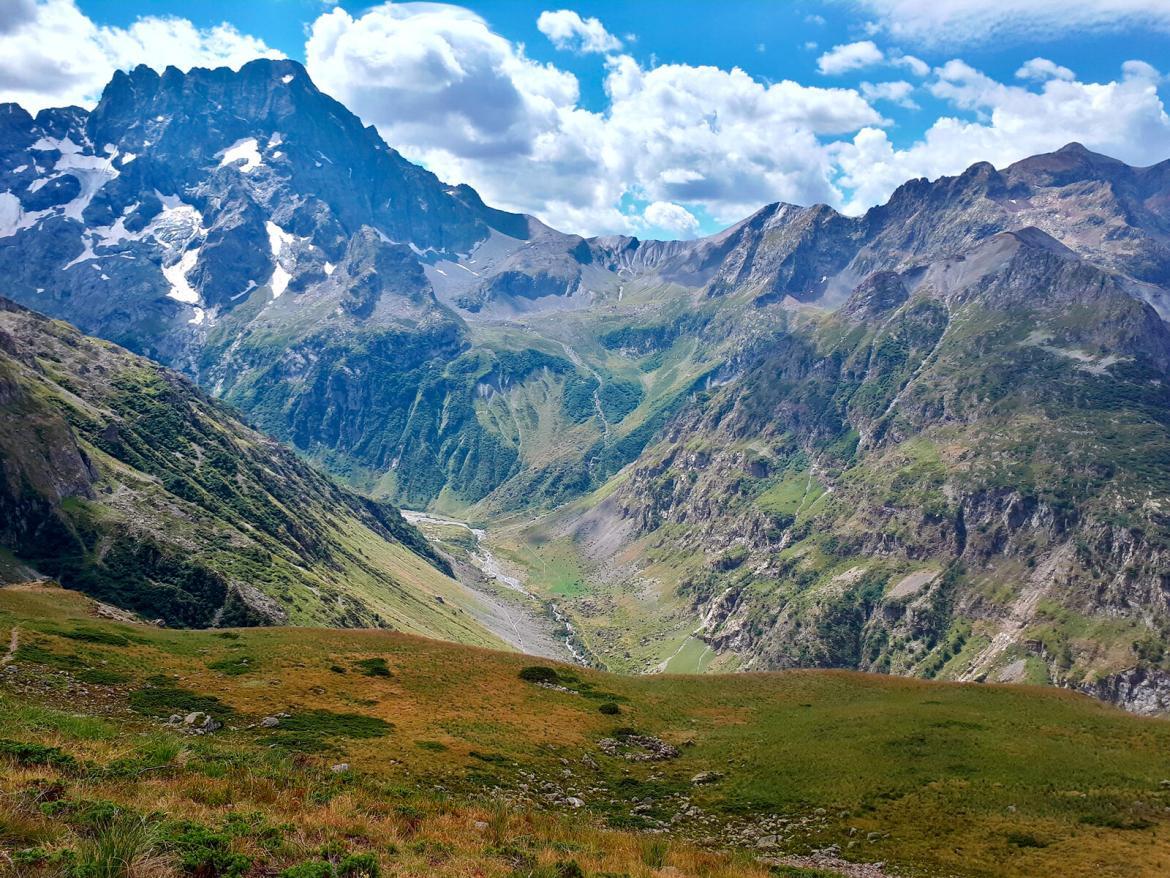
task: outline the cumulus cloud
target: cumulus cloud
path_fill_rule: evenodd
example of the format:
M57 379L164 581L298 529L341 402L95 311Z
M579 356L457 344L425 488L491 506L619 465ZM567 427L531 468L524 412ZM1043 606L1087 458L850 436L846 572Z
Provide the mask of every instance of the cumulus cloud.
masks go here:
M1057 64L1048 59L1037 57L1026 62L1016 71L1015 76L1020 79L1042 81L1053 78L1071 81L1076 77L1071 69Z
M1119 78L1103 83L1088 83L1056 76L1046 79L1037 89L1001 83L957 58L940 67L929 87L931 93L957 110L974 114L974 119L952 114L936 120L921 139L904 149L896 149L884 131L869 126L856 134L851 142L830 146L841 174L836 182L851 193L845 208L854 213L882 200L905 179L958 173L976 161L986 160L1000 167L1034 154L1050 151L1077 140L1089 148L1140 166L1170 158L1170 119L1156 89L1162 74L1145 62L1126 62Z
M194 66L238 66L257 57L282 57L261 40L241 33L229 24L201 29L185 18L144 16L127 28L99 26L80 11L73 0L0 0L0 100L15 101L32 111L49 106L93 104L115 70L145 64L160 70L171 64L186 70Z
M1053 39L1071 31L1116 31L1131 27L1150 27L1170 31L1170 4L1163 0L1029 0L945 0L852 0L854 5L875 16L879 27L895 37L926 45L977 43L1000 38Z
M568 9L562 9L555 11L543 11L538 18L537 27L553 44L557 49L577 51L584 54L591 53L607 53L622 49L622 41L607 31L600 20L595 17L584 19L576 12Z
M663 230L684 237L692 237L699 231L700 222L692 213L682 206L672 202L657 201L648 205L643 212L644 220L649 227Z
M908 109L919 109L917 105L910 96L914 90L914 86L908 82L900 80L877 83L862 82L860 86L861 94L870 102L888 101Z
M824 75L836 75L885 62L885 54L871 39L835 46L820 56L817 61L818 69Z
M925 77L930 71L930 66L922 60L912 55L898 53L896 52L891 54L890 61L892 65L903 67L908 70L913 74L920 77Z
M316 82L378 128L391 145L448 180L471 183L489 203L534 214L560 228L590 233L638 230L641 219L617 208L625 196L652 203L697 204L718 220L735 221L768 200L831 201L840 199L831 182L833 170L820 139L885 124L883 117L854 89L808 87L795 82L764 83L738 69L683 65L641 65L629 55L610 54L605 60L606 112L592 112L579 105L577 80L571 74L527 58L522 47L495 34L483 19L463 8L438 4L386 4L356 16L337 8L314 21L306 49L307 65Z

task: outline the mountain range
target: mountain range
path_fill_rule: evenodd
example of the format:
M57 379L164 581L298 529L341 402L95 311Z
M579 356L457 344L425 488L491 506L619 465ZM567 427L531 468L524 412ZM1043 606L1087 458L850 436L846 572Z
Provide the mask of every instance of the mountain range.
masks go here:
M89 561L110 556L79 528L117 505L93 486L128 465L287 562L332 557L318 536L338 514L408 553L458 594L448 563L381 500L488 525L491 546L527 587L569 615L592 662L625 671L843 667L951 679L1049 683L1081 689L1144 713L1170 709L1170 162L1137 169L1074 144L1000 169L981 162L956 177L905 182L886 203L854 218L826 206L771 205L710 238L670 242L563 234L531 217L490 209L469 186L450 186L404 158L289 61L263 61L231 69L117 73L92 111L0 109L0 294L133 352L118 352L7 305L5 454L9 485L34 485L35 502L10 487L19 509L41 509L33 525L5 528L4 542L23 563L143 612L154 598L51 565L63 553L29 540L41 520L61 522ZM235 439L217 447L247 485L270 466L286 481L265 490L283 510L208 507L216 491L170 457L150 404L193 411ZM329 601L303 600L281 611L313 624L372 624L384 585L372 584L340 612ZM251 593L219 567L212 599L168 619L185 625L222 623L226 596ZM395 624L484 643L493 635L460 626L432 599L425 618L406 607ZM240 422L214 397L348 486L342 489ZM105 432L113 420L135 426L134 457ZM329 587L343 591L351 573L341 563ZM189 591L160 575L142 587ZM181 372L203 392L133 354ZM276 583L253 608L288 590Z

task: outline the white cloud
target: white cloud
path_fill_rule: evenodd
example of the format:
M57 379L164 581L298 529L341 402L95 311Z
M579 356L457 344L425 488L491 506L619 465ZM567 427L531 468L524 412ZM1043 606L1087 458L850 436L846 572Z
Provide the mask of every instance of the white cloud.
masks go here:
M910 96L914 90L914 86L908 82L900 80L878 83L861 82L860 89L862 94L869 102L888 101L909 109L919 109L917 105Z
M841 197L831 184L832 167L820 139L886 123L855 89L807 87L791 81L766 84L742 71L684 65L641 65L625 54L606 57L606 112L592 112L579 106L577 81L571 74L527 58L522 47L494 33L483 19L462 8L437 4L387 4L355 17L338 8L315 20L306 49L308 68L317 83L379 129L389 143L447 180L472 184L490 204L535 214L556 227L579 232L637 231L640 219L617 209L625 195L640 201L695 204L718 220L735 221L768 200L835 201Z
M1070 69L1057 64L1048 59L1037 57L1025 62L1015 73L1016 78L1041 82L1052 78L1070 81L1075 80L1075 73Z
M32 111L49 106L94 103L115 70L146 64L160 71L170 64L185 69L195 66L238 66L257 57L282 57L261 40L241 33L228 23L201 29L185 18L143 16L127 28L99 26L78 9L73 0L0 0L0 100L15 101Z
M889 62L895 66L900 66L906 68L913 74L920 77L925 77L930 71L930 66L922 60L912 55L897 53L892 53Z
M841 174L837 184L852 192L845 208L854 213L885 199L897 185L909 178L958 173L976 161L989 161L999 168L1033 154L1051 151L1072 141L1139 166L1165 160L1170 152L1170 119L1156 90L1161 74L1145 62L1126 62L1118 79L1100 84L1053 78L1045 80L1038 90L1000 83L962 61L953 59L938 69L929 91L962 112L974 114L974 120L957 115L938 118L920 140L904 149L896 149L884 132L872 127L861 130L850 143L830 146Z
M576 12L568 9L562 9L555 11L543 11L538 18L537 27L553 44L557 49L576 51L582 53L607 53L622 49L622 41L607 31L600 20L595 17L584 19Z
M656 201L647 206L644 211L643 216L648 226L685 237L692 237L698 232L700 225L699 221L692 213L682 206L672 202Z
M872 40L866 40L835 46L820 56L817 62L819 71L826 75L835 75L885 62L885 54Z
M854 5L876 16L881 28L893 36L925 45L978 43L992 39L1013 38L1036 40L1051 39L1072 31L1115 31L1135 27L1151 27L1170 31L1170 3L1162 0L1000 0L851 0Z

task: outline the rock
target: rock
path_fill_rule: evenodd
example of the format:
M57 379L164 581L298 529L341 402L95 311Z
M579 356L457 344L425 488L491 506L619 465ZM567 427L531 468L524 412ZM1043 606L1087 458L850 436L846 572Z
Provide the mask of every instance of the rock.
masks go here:
M222 724L209 715L201 711L195 711L186 715L182 720L182 725L190 732L194 734L209 734L222 728Z
M766 835L758 839L756 843L756 848L769 849L777 847L778 841L778 835Z
M280 725L280 719L275 716L266 716L259 723L260 727L265 728L273 728Z
M610 756L621 757L633 762L658 761L673 759L679 756L678 749L656 737L636 734L626 734L613 738L604 738L597 744L600 750Z
M583 800L577 797L569 796L564 800L566 804L575 809L582 807L585 804Z
M480 831L484 831L488 829L489 824L485 821L478 820L473 822L474 828Z
M339 763L331 766L331 772L334 774L343 774L349 772L350 768L349 763Z
M692 776L691 783L696 786L714 783L722 779L724 775L722 773L713 771L704 771Z

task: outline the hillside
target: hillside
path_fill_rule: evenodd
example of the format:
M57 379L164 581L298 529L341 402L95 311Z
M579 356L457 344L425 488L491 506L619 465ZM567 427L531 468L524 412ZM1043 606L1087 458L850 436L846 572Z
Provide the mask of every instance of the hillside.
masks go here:
M118 850L138 865L198 875L290 876L405 874L512 876L830 876L1155 876L1170 865L1166 778L1170 773L1170 725L1128 715L1079 695L1039 688L947 684L842 672L806 671L721 677L620 677L388 632L274 628L221 631L173 631L101 620L91 600L44 585L0 588L0 639L12 645L0 677L0 873L40 878L70 864L90 869Z
M851 667L903 674L1055 684L1080 688L1143 712L1165 712L1170 684L1164 647L1169 620L1161 597L1170 560L1170 469L1170 331L1151 306L1130 294L1130 280L1088 263L1035 229L997 235L960 256L902 272L875 273L834 313L797 312L789 327L742 353L735 378L696 397L664 433L614 485L504 541L518 562L538 569L542 553L557 551L582 572L567 605L590 632L585 642L619 668L652 669Z
M0 537L8 555L9 577L27 568L115 605L173 625L198 627L286 623L396 628L481 644L500 643L474 617L480 607L474 595L450 577L450 567L393 507L357 496L312 469L283 447L242 424L231 410L207 397L186 380L153 363L0 298Z
M717 234L690 242L578 237L487 206L470 187L449 185L407 161L290 61L257 60L240 69L117 73L92 111L4 109L0 137L0 261L13 299L173 367L350 487L381 499L481 526L504 572L571 625L569 639L598 663L625 672L844 667L927 677L1045 683L1084 690L1145 714L1170 711L1170 613L1166 607L1170 490L1167 386L1170 381L1170 162L1135 168L1075 144L998 169L982 161L953 177L911 180L862 216L845 216L825 205L770 204ZM473 547L444 543L465 578L507 583L479 567L478 536Z

